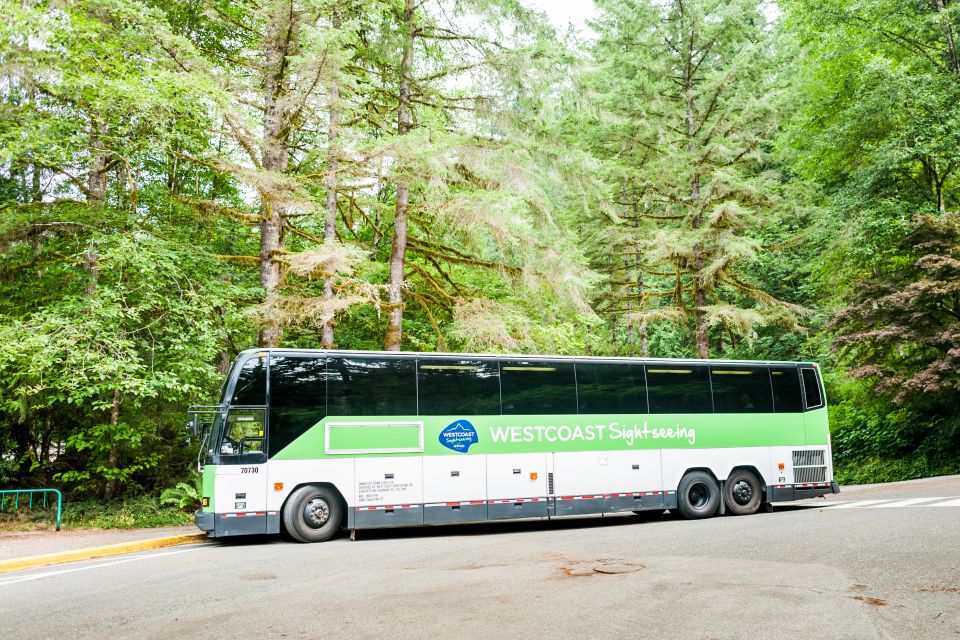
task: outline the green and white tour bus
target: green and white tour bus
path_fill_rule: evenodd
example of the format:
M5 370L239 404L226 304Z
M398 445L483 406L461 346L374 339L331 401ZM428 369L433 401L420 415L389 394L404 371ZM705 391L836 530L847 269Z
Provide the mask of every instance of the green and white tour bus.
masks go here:
M287 532L298 541L326 541L341 530L676 509L689 518L706 518L718 513L749 514L774 502L796 500L840 491L833 478L826 404L818 368L813 363L487 355L270 349L241 352L229 372L218 405L191 408L193 428L202 435L203 498L195 523L212 537Z

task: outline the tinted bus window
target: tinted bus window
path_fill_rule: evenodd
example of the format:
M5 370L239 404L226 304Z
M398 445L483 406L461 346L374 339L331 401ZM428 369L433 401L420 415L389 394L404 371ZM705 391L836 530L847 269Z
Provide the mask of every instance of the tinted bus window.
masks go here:
M772 366L770 369L775 411L779 413L796 412L802 411L802 400L799 370L794 366Z
M713 393L714 409L715 413L773 413L773 403L769 372L766 367L739 367L722 365L711 367L711 384Z
M237 405L251 405L262 406L266 404L266 357L255 357L246 361L240 371L235 387L232 404Z
M580 414L647 413L646 382L645 384L643 365L615 362L610 363L592 362L576 362L578 408Z
M500 360L502 411L504 415L535 414L575 414L577 410L577 400L574 367L573 362L519 361L510 361Z
M801 369L806 400L806 409L818 408L824 404L821 394L820 387L815 370L808 368Z
M327 390L328 416L403 416L416 415L416 389L415 364L414 360L396 359L348 358L329 358L327 364Z
M500 393L499 370L496 362L452 359L425 359L418 362L418 407L420 415L500 415Z
M270 377L269 447L272 456L326 416L326 395L325 358L281 357L271 357Z
M713 409L708 368L702 365L669 365L651 364L646 367L648 395L651 413L711 413Z

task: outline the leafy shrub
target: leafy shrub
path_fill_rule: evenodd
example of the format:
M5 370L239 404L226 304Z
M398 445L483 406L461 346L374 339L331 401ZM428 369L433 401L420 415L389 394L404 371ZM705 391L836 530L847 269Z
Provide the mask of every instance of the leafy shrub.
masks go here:
M200 476L195 474L196 478L192 484L185 482L179 482L172 488L168 488L163 490L160 495L160 501L162 505L174 506L181 510L192 512L196 511L200 505L200 498L202 491Z
M157 498L150 496L141 496L113 501L65 501L62 519L63 528L82 528L123 529L186 525L192 522L191 516L183 511L163 507Z

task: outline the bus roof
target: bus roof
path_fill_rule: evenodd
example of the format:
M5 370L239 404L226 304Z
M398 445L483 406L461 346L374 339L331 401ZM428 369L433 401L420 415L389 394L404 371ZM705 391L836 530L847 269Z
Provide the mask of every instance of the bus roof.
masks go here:
M809 361L744 360L682 358L650 358L627 356L575 356L532 354L488 354L432 352L381 351L322 349L267 348L246 349L237 355L237 359L246 354L263 353L282 355L316 356L322 354L333 356L360 357L411 358L450 358L488 360L504 359L517 360L588 361L614 361L640 363L655 363L745 365L790 365L805 364L818 367L817 363Z

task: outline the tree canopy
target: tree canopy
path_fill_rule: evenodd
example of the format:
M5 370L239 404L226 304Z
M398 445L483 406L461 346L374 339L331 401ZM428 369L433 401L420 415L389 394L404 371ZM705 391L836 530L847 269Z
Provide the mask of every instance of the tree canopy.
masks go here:
M254 346L277 346L817 360L827 369L838 464L898 476L958 470L957 367L960 356L960 60L960 9L951 0L853 2L849 0L784 0L777 8L752 0L598 0L588 36L557 32L521 0L190 0L170 3L153 0L0 0L0 357L0 483L53 482L77 492L109 497L171 486L188 472L192 453L181 427L185 406L210 401L236 352Z

